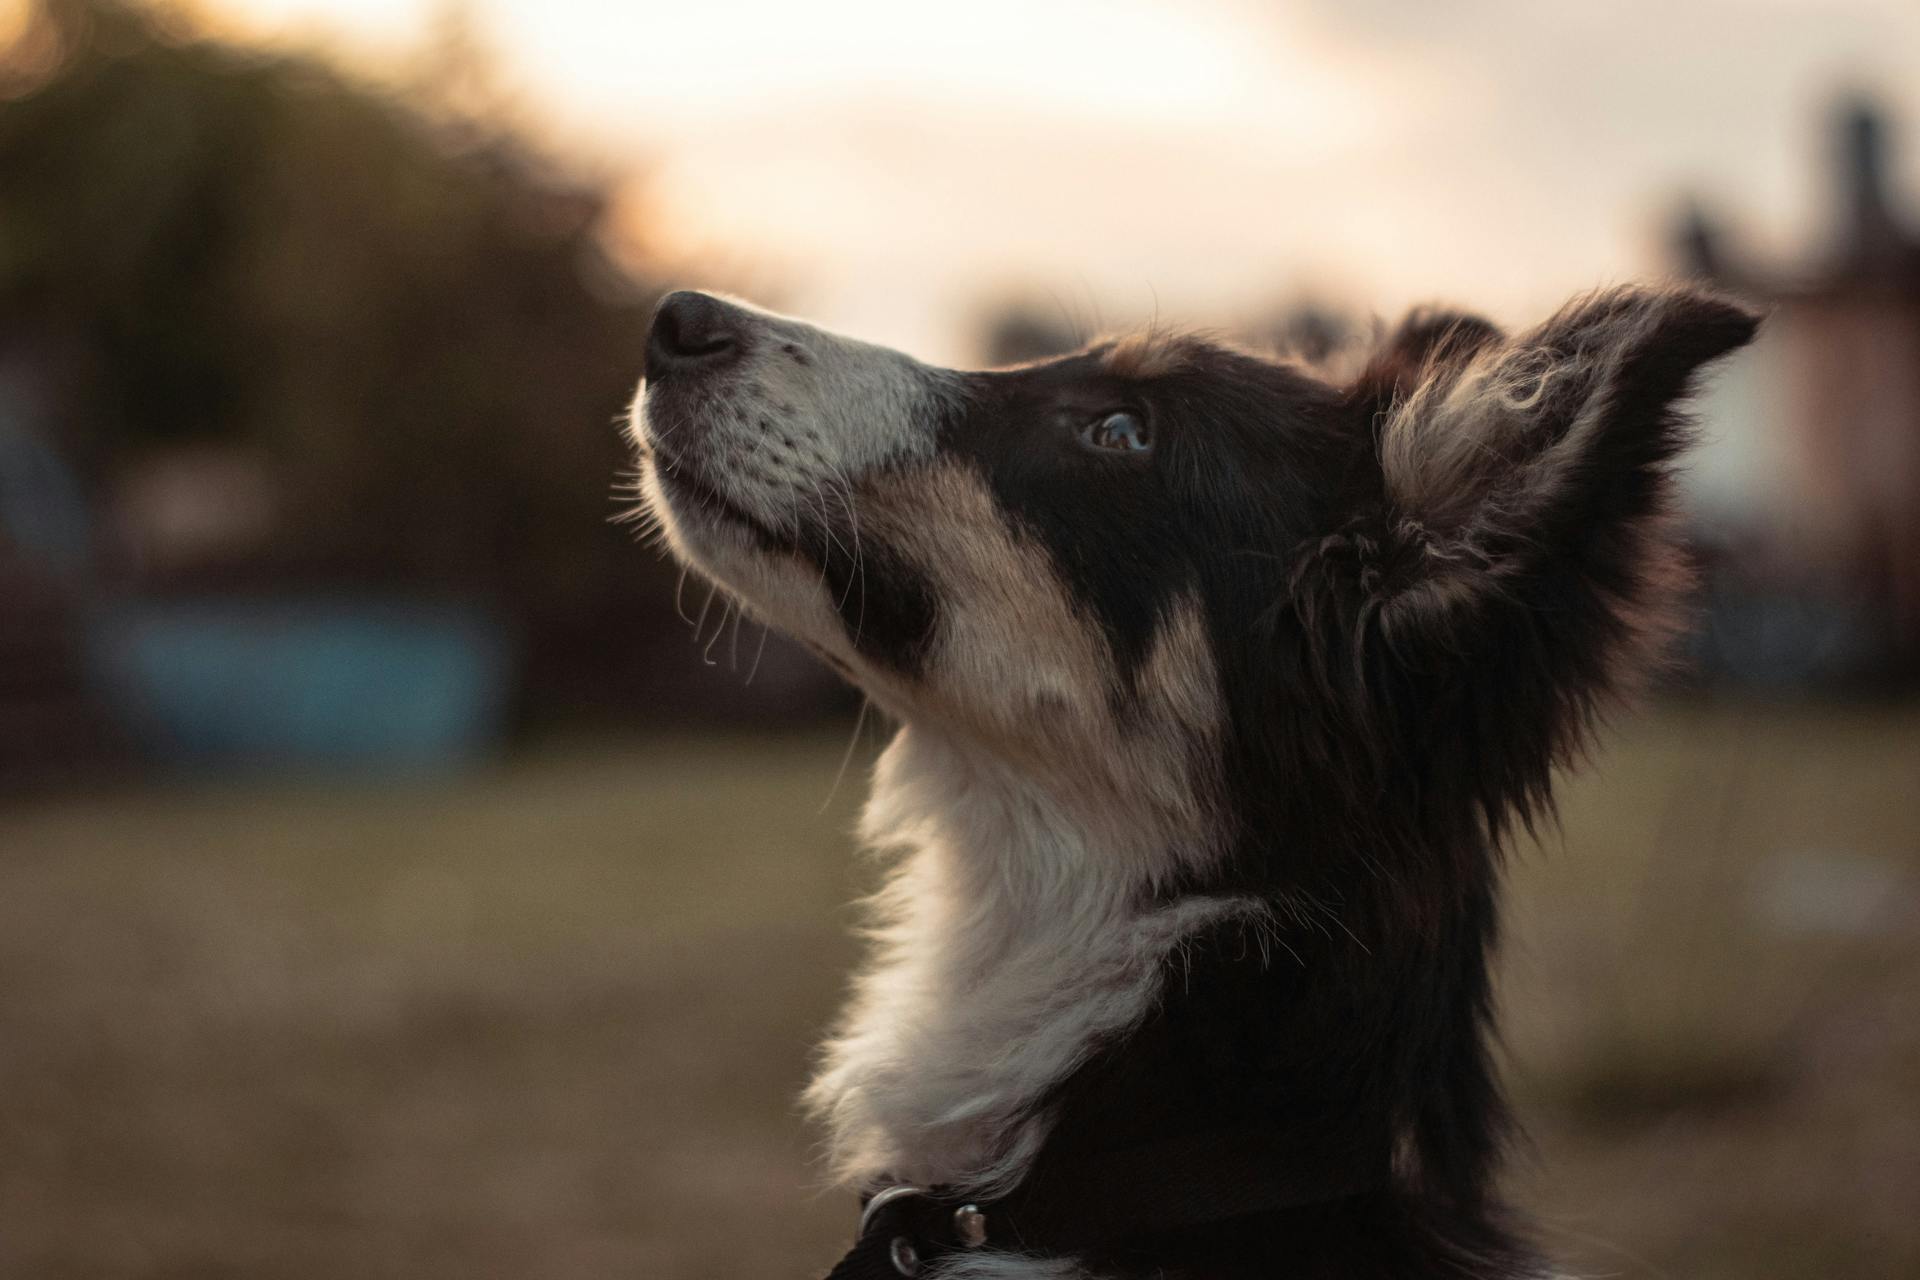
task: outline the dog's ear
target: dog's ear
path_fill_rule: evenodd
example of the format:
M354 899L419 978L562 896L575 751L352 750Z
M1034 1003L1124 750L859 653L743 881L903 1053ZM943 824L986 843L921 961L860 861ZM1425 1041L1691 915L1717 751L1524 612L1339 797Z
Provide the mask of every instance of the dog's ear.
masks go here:
M1631 515L1652 505L1667 466L1687 441L1673 407L1700 366L1750 341L1758 322L1751 313L1721 298L1686 290L1621 289L1578 299L1537 329L1504 342L1487 322L1455 315L1414 316L1391 343L1392 404L1378 427L1379 461L1394 513L1441 541L1492 552L1494 539L1593 514L1586 506L1613 497L1616 515ZM1403 367L1412 356L1420 363L1410 376Z
M1687 289L1623 288L1581 297L1534 330L1507 339L1485 322L1456 315L1416 315L1393 337L1351 390L1371 419L1387 534L1370 607L1375 637L1400 663L1450 669L1449 688L1474 683L1458 671L1458 658L1483 664L1515 683L1508 695L1538 694L1562 730L1569 703L1584 710L1645 663L1669 631L1687 574L1669 517L1672 464L1688 441L1687 423L1677 408L1701 366L1751 340L1758 317L1728 300ZM1565 747L1566 734L1554 733L1550 747ZM1502 697L1497 680L1486 696Z
M1479 350L1502 341L1504 336L1497 326L1480 316L1446 309L1420 308L1410 313L1372 355L1356 381L1355 393L1380 412L1408 398L1433 369L1459 368Z

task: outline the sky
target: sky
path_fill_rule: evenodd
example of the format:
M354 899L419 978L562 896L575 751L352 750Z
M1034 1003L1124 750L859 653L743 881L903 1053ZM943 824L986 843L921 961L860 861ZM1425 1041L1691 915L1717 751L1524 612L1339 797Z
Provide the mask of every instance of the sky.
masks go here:
M1910 197L1920 185L1920 4L1911 0L1517 0L1299 0L1293 4L1242 0L976 0L954 5L892 0L472 0L466 18L497 60L501 82L561 147L627 182L628 210L683 267L675 283L724 286L936 360L966 359L981 310L1004 297L1025 297L1096 330L1148 315L1228 328L1303 296L1389 317L1413 302L1445 300L1524 324L1579 289L1660 272L1669 222L1684 193L1697 194L1757 251L1788 256L1821 231L1828 215L1826 132L1835 101L1851 89L1877 93L1908 125L1897 176ZM418 47L446 0L200 0L227 23L273 40L320 40L371 66L393 66Z

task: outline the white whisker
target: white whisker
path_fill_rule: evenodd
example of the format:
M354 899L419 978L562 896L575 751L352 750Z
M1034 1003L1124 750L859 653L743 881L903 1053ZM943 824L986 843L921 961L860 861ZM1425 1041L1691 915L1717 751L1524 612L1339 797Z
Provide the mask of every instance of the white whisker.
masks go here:
M726 628L729 616L735 607L731 597L723 599L723 612L711 638L710 637L702 651L702 661L705 665L712 666L716 665L711 656L713 648Z
M760 666L770 632L770 624L763 623L761 637L751 666L744 682L745 686L751 686Z
M699 642L703 626L715 597L719 590L719 584L715 582L710 584L709 590L699 614L693 623L693 635L695 643Z
M844 778L860 739L871 704L870 699L863 697L850 738L831 787L817 812L823 815L832 803Z

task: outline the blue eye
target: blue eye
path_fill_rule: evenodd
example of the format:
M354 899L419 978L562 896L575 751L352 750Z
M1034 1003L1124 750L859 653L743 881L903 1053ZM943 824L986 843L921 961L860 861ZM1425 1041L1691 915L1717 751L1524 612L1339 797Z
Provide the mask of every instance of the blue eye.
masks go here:
M1145 423L1137 415L1127 412L1116 412L1102 416L1081 431L1081 441L1093 449L1138 454L1146 454L1152 447L1151 436Z

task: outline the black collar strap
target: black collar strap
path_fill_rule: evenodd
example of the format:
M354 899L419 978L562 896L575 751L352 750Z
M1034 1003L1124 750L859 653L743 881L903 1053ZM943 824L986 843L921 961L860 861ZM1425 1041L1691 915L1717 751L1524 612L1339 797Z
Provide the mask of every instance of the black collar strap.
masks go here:
M1044 1103L1053 1114L1048 1132L1022 1182L1002 1196L982 1198L977 1187L874 1188L858 1241L827 1280L897 1280L915 1275L933 1259L973 1248L1094 1259L1153 1253L1177 1233L1392 1189L1393 1139L1387 1120L1361 1106L1349 1076L1302 1052L1298 1026L1290 1020L1299 998L1294 970L1273 970L1236 923L1183 947L1178 982L1167 981L1159 1001L1143 1023L1077 1069Z
M895 1185L869 1196L862 1211L858 1238L826 1280L897 1280L918 1275L928 1263L950 1254L986 1245L992 1225L986 1209L972 1202L961 1202L915 1186Z
M825 1280L895 1280L916 1275L937 1258L982 1247L1057 1258L1090 1249L1119 1247L1166 1231L1214 1224L1252 1214L1322 1204L1386 1186L1384 1169L1358 1152L1349 1160L1301 1166L1276 1163L1271 1139L1243 1132L1190 1134L1101 1154L1095 1168L1069 1170L1042 1162L1034 1177L999 1199L970 1198L951 1189L893 1185L867 1196L855 1244Z

